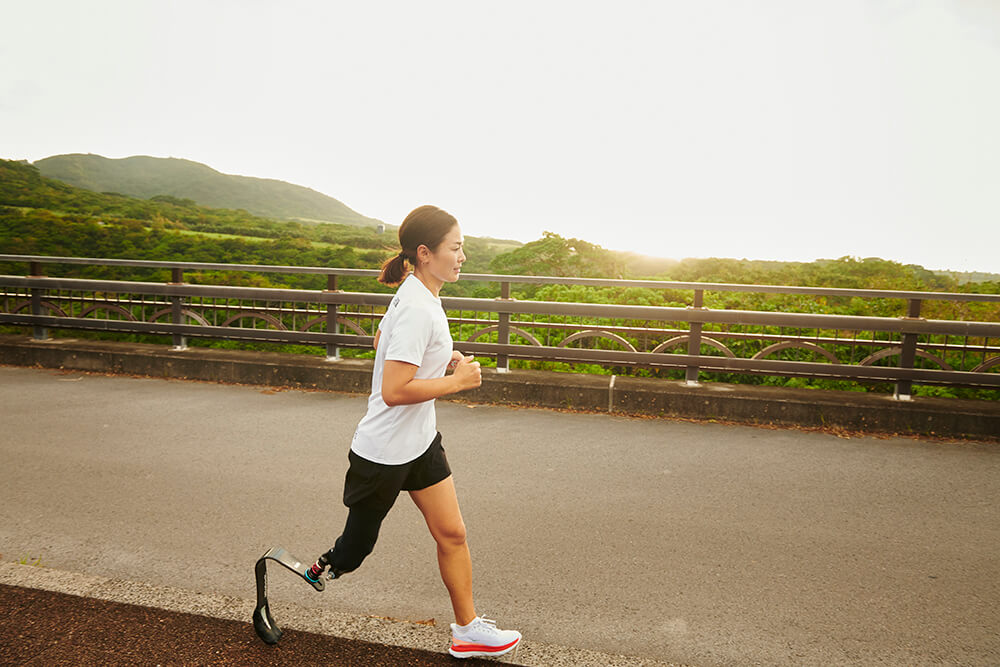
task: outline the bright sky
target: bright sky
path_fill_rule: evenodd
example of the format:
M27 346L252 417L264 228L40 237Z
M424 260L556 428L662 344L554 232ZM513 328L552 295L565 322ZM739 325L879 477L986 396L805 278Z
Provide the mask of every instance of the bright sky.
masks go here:
M993 0L550 1L545 0L380 2L225 0L35 0L0 4L0 158L36 160L55 154L86 152L117 158L138 155L188 158L228 173L286 180L322 191L364 214L396 224L415 206L432 202L456 214L466 234L532 241L545 231L656 256L803 260L877 256L931 269L1000 271L1000 3Z

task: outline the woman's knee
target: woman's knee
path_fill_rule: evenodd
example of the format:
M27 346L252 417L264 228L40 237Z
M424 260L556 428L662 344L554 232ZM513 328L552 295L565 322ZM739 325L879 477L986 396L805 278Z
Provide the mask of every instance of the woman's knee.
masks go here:
M337 570L343 573L350 572L358 568L368 555L372 553L378 538L382 521L387 511L387 508L368 508L364 506L351 507L343 533L337 539L334 546L327 554L328 562Z
M467 532L464 522L460 519L438 526L434 532L434 537L439 546L444 548L453 547L451 548L465 546L467 539Z

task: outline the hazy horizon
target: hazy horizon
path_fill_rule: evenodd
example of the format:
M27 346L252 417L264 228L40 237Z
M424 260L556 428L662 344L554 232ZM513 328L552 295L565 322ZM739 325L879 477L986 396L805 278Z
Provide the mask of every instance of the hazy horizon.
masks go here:
M466 234L531 242L545 231L655 258L724 257L784 261L876 257L935 270L1000 273L1000 69L1000 6L987 0L850 0L808 3L780 0L755 3L620 2L518 2L487 6L454 0L419 3L212 2L132 3L125 0L49 0L0 8L7 32L0 48L0 152L33 162L57 154L92 153L112 158L146 155L194 160L224 173L287 181L333 196L361 214L397 225L414 206L433 202L457 215Z
M725 257L709 255L696 257L672 257L652 254L639 250L631 249L609 248L588 238L572 235L558 234L565 238L573 238L592 243L608 250L635 254L644 257L655 259L670 260L679 262L688 259L730 259L756 261L796 262L802 261L806 262L820 260L836 260L844 256L834 257L818 257L813 260L802 260L774 259L751 257ZM532 239L517 239L506 236L499 236L494 234L466 232L468 235L500 241L513 241L525 244L541 239L543 234L552 230L543 230L542 234ZM977 270L960 271L933 267L923 266L926 270L939 271L947 271L955 273L978 273L1000 275L1000 272ZM263 178L249 174L226 174L236 176L245 176L253 178ZM108 158L111 159L123 159L129 157L165 157L143 155L141 156L125 156L121 158ZM331 193L320 192L321 194L343 201ZM888 257L876 257L883 260L898 261ZM169 156L174 159L188 160L180 156ZM863 257L857 256L851 256L857 259L865 259L876 256ZM398 223L381 220L390 225L398 225ZM46 156L40 159L68 154L59 154L51 156ZM355 211L362 215L368 215L363 211ZM212 165L204 165L213 169ZM296 183L289 183L293 185L301 185ZM899 262L906 265L906 262ZM349 206L346 202L341 202Z

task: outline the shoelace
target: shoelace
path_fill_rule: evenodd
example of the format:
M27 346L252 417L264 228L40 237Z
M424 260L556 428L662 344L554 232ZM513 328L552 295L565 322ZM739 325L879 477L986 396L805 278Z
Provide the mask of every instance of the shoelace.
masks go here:
M496 626L496 621L482 616L479 618L481 626L486 630L493 634L500 633Z
M469 627L465 632L470 632L477 631L492 635L499 635L500 631L496 626L496 622L497 621L480 616L477 623L473 627Z

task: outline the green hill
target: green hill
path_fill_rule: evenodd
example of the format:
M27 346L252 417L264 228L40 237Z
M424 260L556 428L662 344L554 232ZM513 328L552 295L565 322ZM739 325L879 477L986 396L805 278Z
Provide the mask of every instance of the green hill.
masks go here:
M195 261L216 263L279 264L375 269L398 249L396 231L373 226L274 220L239 210L203 207L190 200L162 194L143 200L118 193L96 192L42 176L37 167L25 161L0 160L0 253ZM517 241L466 236L467 273L485 272L494 256L521 246ZM323 289L323 283L309 288ZM371 280L363 289L372 289Z
M111 159L91 154L69 154L45 158L34 163L43 176L97 192L115 192L145 199L160 195L192 200L200 205L217 208L242 209L256 215L278 219L294 219L331 222L361 226L374 226L381 222L353 210L338 200L311 189L277 180L223 174L203 164L184 159L137 156L120 159Z

